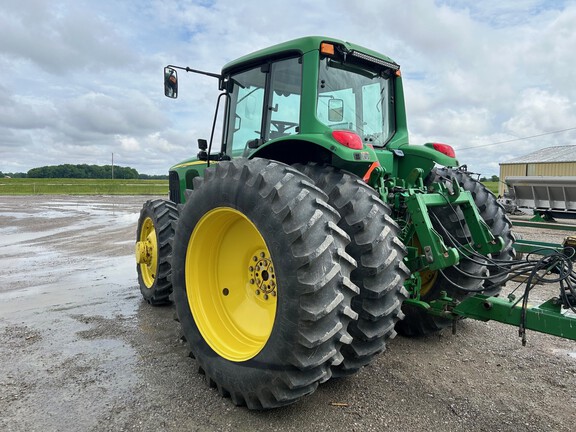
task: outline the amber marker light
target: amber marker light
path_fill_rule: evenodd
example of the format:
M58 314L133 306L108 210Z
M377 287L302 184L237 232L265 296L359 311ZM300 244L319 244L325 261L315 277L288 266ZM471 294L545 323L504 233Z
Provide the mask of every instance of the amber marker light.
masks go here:
M335 51L334 45L329 43L324 42L322 43L321 44L320 51L322 54L329 55L334 55Z

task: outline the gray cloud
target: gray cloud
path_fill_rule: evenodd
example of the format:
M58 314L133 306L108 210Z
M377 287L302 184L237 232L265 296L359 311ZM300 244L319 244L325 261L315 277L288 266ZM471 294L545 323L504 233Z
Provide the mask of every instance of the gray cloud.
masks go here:
M259 48L309 34L325 34L361 44L391 56L402 65L412 144L441 140L454 145L462 162L487 175L498 173L498 162L550 145L572 144L576 134L564 133L514 143L507 146L472 147L548 131L576 127L576 89L573 85L573 48L576 44L576 5L567 2L535 0L485 1L464 0L383 2L375 0L352 3L344 1L280 2L223 0L205 1L114 1L60 0L48 3L43 0L4 0L0 6L0 171L26 171L35 166L60 163L108 163L112 152L121 160L142 172L162 173L179 160L196 154L195 139L209 136L217 90L214 79L182 73L179 100L166 100L162 93L162 66L171 63L217 72L224 63Z
M71 70L84 69L102 70L107 67L120 67L134 61L134 56L125 44L122 36L111 25L88 8L84 8L79 2L58 2L52 3L41 1L26 2L9 0L0 7L0 25L3 35L0 41L0 51L14 61L28 61L50 73L59 74L68 74Z
M66 101L61 111L66 123L70 128L92 133L108 135L127 134L143 135L161 129L167 121L157 107L147 98L139 94L120 96L115 97L99 93L89 93L72 100Z

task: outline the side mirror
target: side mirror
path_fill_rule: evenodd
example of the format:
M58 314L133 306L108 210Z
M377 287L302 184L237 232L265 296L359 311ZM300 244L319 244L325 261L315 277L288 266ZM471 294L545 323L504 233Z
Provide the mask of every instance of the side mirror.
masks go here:
M178 90L178 81L177 72L174 68L168 67L164 67L164 84L165 96L171 98L177 98Z
M344 104L342 99L330 99L328 102L328 120L331 122L340 122L343 120L343 116Z
M198 148L203 151L204 151L208 148L208 144L206 139L198 139Z

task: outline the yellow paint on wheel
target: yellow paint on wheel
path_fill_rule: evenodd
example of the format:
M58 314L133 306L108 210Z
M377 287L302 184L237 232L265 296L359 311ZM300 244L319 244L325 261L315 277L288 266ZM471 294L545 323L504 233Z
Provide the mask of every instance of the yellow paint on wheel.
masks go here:
M151 289L155 281L158 262L158 249L156 233L153 221L150 217L147 217L142 224L139 236L139 240L136 244L136 261L140 266L141 276L144 283L147 288Z
M205 214L197 224L190 238L186 255L185 267L186 289L189 305L196 324L206 343L223 358L236 362L246 361L254 357L264 348L272 332L276 314L278 296L276 274L272 258L264 240L258 229L243 213L228 207L219 207Z
M435 284L437 280L439 272L438 270L420 270L419 273L421 281L420 296L425 296ZM421 254L423 253L421 244L417 236L414 236L412 240L411 245L418 248L418 253Z
M430 271L432 270L423 270L418 273L420 273L421 283L421 288L420 292L421 296L425 296L435 284L438 277L439 270Z

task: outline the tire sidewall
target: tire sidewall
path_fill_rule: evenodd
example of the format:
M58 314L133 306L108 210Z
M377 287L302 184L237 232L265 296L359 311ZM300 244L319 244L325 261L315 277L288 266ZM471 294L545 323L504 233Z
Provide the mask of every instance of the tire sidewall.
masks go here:
M271 381L280 374L297 369L292 362L294 346L298 343L298 334L295 330L295 323L301 322L299 299L302 294L297 269L302 266L293 258L291 249L292 243L286 234L277 229L282 226L284 215L275 213L268 202L260 198L257 188L248 188L241 182L225 186L219 178L217 181L205 181L198 190L193 191L181 212L175 235L173 261L173 281L174 299L178 316L184 333L195 357L202 368L218 385L244 393L255 393L260 388L269 387ZM222 357L212 349L204 339L190 310L186 288L186 255L189 242L195 227L206 213L218 207L226 207L239 211L250 220L261 234L270 253L277 277L277 306L275 320L269 337L261 351L248 361L234 362ZM278 265L281 259L283 265Z

